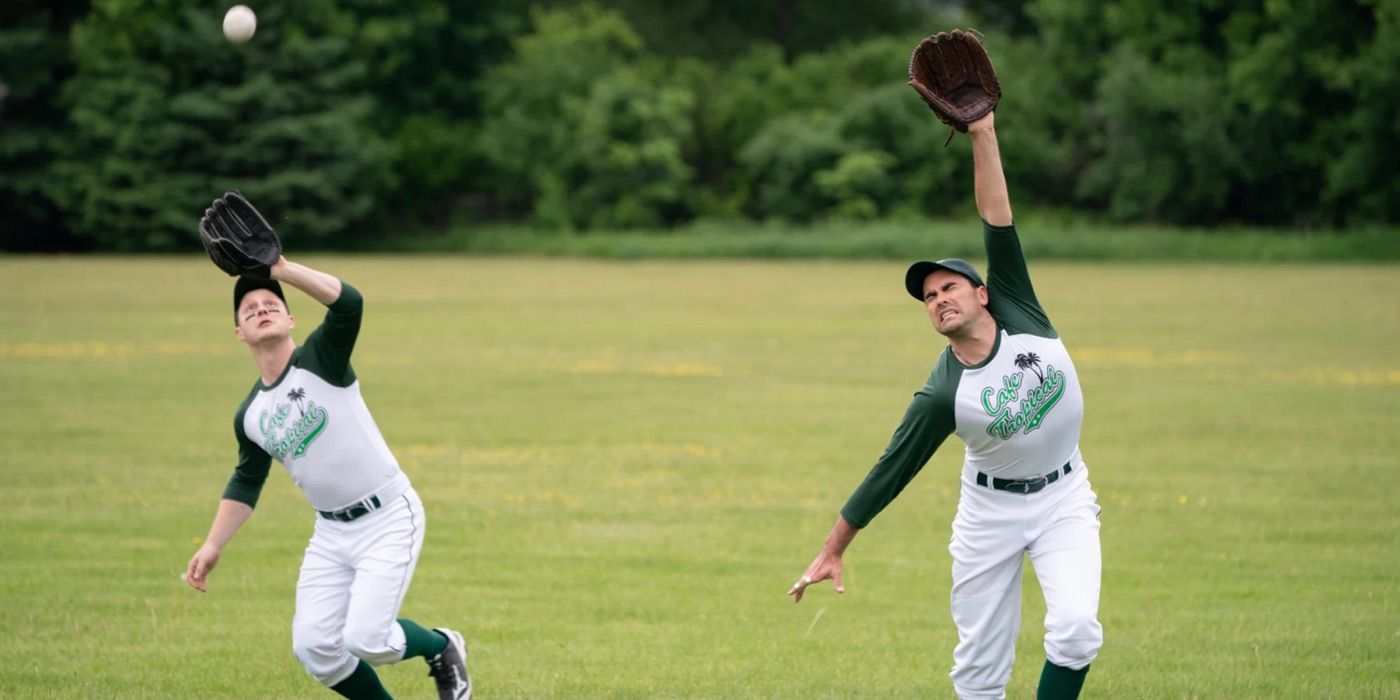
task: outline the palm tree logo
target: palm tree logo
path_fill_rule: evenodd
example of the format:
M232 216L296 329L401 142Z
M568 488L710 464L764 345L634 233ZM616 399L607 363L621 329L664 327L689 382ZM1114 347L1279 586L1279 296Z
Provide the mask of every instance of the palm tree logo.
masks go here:
M302 388L298 387L291 390L287 395L290 400L296 403L300 415L304 417L305 413L302 401L306 396L306 391Z
M1028 353L1018 354L1015 358L1014 362L1017 367L1022 370L1031 369L1043 385L1045 377L1039 368L1040 358L1033 351Z

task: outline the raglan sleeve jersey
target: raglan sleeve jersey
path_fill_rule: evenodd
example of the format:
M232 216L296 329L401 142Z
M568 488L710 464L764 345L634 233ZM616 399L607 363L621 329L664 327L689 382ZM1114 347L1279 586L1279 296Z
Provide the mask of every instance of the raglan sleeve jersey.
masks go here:
M223 497L255 506L274 457L282 463L314 509L328 511L337 510L374 494L386 495L386 487L407 487L407 480L364 403L350 359L358 335L363 312L363 297L355 288L343 282L341 294L328 308L323 323L295 350L282 376L270 387L257 380L235 415L234 429L239 447L239 460Z
M965 467L998 478L1016 479L1043 475L1079 458L1078 442L1083 414L1083 399L1075 370L1066 349L1037 299L1014 226L993 226L984 222L984 237L988 260L988 309L998 326L993 352L978 365L964 365L946 348L925 385L916 395L888 447L842 510L842 517L855 528L864 527L904 489L942 443L953 432L965 443Z
M956 360L949 349L945 349L924 387L917 391L907 409L901 422L881 456L864 480L848 500L840 513L847 523L856 528L863 528L900 493L918 473L956 427L951 391L956 389Z

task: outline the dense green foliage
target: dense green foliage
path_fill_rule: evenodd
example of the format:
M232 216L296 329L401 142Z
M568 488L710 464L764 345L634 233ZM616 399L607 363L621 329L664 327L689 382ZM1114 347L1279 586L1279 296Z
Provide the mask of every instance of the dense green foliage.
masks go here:
M72 24L86 9L82 3L61 4L57 10L41 0L17 0L0 4L0 249L68 248L74 245L57 203L58 182L52 167L65 139L64 114L58 103L59 89L72 72L67 35Z
M998 0L955 14L895 0L868 3L696 0L659 5L633 0L545 2L531 9L516 2L316 0L259 8L259 33L246 45L232 45L221 36L218 10L186 0L98 0L57 10L33 1L5 5L0 44L0 249L190 250L192 223L209 198L239 187L271 214L293 244L336 247L341 239L511 220L551 229L664 228L710 219L806 223L967 216L972 210L966 139L941 147L947 132L903 83L908 53L922 34L954 26L981 27L1006 89L997 124L1013 198L1020 211L1073 209L1110 222L1327 228L1400 223L1400 180L1390 175L1388 157L1400 148L1400 0L1169 3L1161 0Z
M366 217L387 176L388 150L368 124L374 103L366 90L366 62L352 60L351 43L328 30L350 17L333 3L303 2L271 7L264 12L266 43L210 52L223 39L218 26L195 9L160 7L171 3L111 3L79 24L72 34L78 73L64 88L72 127L67 152L54 168L62 184L60 201L78 234L120 249L173 249L190 236L192 216L203 210L212 193L237 188L271 211L293 241L319 241Z

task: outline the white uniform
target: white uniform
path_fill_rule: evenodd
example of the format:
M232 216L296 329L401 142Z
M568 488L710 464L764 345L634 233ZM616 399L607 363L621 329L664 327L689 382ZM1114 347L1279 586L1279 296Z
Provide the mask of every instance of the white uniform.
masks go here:
M975 367L965 365L945 349L925 386L918 391L882 457L841 511L848 524L860 529L895 498L950 434L957 434L966 445L960 499L949 548L953 561L951 610L959 635L951 677L960 698L1000 698L1009 679L1020 621L1022 556L1030 555L1047 602L1045 649L1050 663L1079 671L1092 663L1103 640L1097 618L1101 569L1098 508L1078 446L1084 401L1073 362L1035 296L1014 227L983 226L988 255L988 310L997 322L997 337L991 355Z
M298 584L292 637L294 652L308 671L322 683L331 687L350 676L360 659L375 665L400 661L405 651L405 633L395 619L410 582L424 540L425 522L422 504L386 444L360 394L359 385L349 361L359 329L364 301L357 290L342 282L342 293L328 309L325 320L293 354L284 374L270 387L257 382L239 409L234 424L240 447L240 461L223 497L255 505L273 458L280 460L317 514L316 528L306 550Z

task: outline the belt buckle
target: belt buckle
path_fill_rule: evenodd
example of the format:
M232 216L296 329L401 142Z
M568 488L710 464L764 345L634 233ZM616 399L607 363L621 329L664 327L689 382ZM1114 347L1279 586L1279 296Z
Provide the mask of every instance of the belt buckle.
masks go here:
M362 504L356 504L334 512L331 515L334 520L342 522L352 522L363 514L363 509Z
M351 522L378 509L380 505L377 496L373 496L361 500L341 510L329 512L324 512L330 519L342 522Z
M1047 476L1042 475L1023 480L1022 481L1023 488L1025 489L1023 493L1028 494L1038 492L1047 486L1049 482Z

